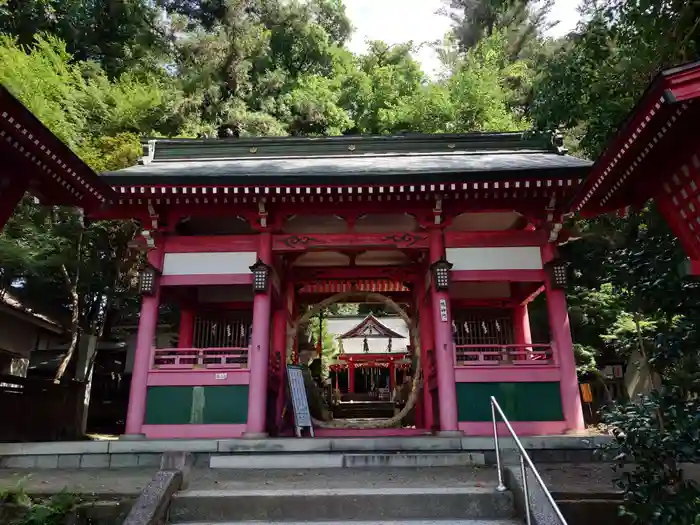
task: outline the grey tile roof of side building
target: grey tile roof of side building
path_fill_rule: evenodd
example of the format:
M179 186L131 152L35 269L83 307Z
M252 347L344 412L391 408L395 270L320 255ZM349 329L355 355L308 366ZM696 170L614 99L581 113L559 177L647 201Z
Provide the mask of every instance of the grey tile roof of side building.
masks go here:
M262 184L329 183L348 182L347 178L367 178L367 182L378 183L436 181L454 182L463 180L520 178L534 175L546 178L577 178L586 175L592 162L566 155L563 150L526 137L522 134L497 134L442 135L387 137L339 137L316 139L291 138L222 140L179 140L151 141L145 150L148 154L142 165L102 174L110 184L182 184L197 183Z

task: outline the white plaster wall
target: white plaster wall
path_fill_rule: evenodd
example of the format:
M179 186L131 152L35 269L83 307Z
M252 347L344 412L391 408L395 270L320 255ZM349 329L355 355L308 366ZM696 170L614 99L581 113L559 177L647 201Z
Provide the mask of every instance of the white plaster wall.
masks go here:
M526 270L539 270L543 268L541 256L539 247L477 247L473 248L446 248L446 258L454 265L452 269L456 271L465 270L509 270L513 269Z
M250 274L250 266L256 262L256 252L218 252L216 253L166 253L163 268L163 275L215 275Z

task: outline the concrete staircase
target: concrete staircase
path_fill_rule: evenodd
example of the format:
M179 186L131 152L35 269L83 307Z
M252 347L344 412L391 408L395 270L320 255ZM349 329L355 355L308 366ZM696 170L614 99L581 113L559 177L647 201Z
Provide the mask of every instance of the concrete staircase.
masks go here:
M256 525L267 524L306 524L325 525L346 523L365 524L419 524L512 525L523 522L515 521L515 508L512 493L496 491L495 470L471 467L413 469L334 469L295 471L218 471L208 480L195 481L189 489L175 494L170 505L170 523L188 525L221 524Z

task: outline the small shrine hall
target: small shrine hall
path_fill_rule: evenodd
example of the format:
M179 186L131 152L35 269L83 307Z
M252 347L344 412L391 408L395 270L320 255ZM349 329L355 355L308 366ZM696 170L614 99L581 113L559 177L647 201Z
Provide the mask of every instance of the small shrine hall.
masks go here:
M689 257L684 272L700 275L700 62L662 72L654 81L596 162L570 157L557 134L505 133L426 135L148 140L138 165L97 176L6 91L0 89L0 150L4 158L0 188L0 217L3 225L25 191L47 204L65 204L83 208L91 219L139 220L143 228L137 244L148 256L139 280L141 307L125 434L159 438L223 438L292 434L282 415L287 405L286 364L298 363L301 336L310 317L334 302L379 302L402 322L401 327L384 324L372 316L361 320L340 333L344 352L328 363L346 395L359 387L359 376L351 374L341 386L340 377L350 369L392 367L396 375L377 374L385 389L402 374L411 378L411 425L353 422L315 415L315 436L359 436L439 433L484 436L493 431L489 398L495 396L520 435L562 434L584 429L566 298L567 266L557 248L572 238L564 223L572 215L586 217L638 208L653 199ZM541 294L546 300L549 334L546 342L533 343L527 306ZM179 310L178 338L162 347L154 344L161 304ZM372 348L375 333L393 348Z
M331 371L331 384L341 395L342 400L389 400L391 391L398 385L402 384L404 378L412 368L410 338L407 327L401 318L393 316L382 316L380 320L371 314L363 318L348 316L329 317L325 322L327 333L334 334L338 348L338 357L329 364Z

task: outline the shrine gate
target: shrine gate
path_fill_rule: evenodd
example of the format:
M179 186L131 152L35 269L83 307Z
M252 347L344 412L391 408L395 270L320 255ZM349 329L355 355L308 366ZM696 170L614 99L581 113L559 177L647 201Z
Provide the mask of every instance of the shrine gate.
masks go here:
M274 430L285 401L285 364L297 358L296 338L289 333L304 304L312 304L338 291L377 292L403 305L419 328L421 369L415 433L486 435L491 430L489 396L497 396L518 434L556 434L583 429L583 420L565 297L566 271L556 247L569 236L562 222L571 212L590 216L642 205L653 197L689 256L687 272L700 275L700 173L697 99L700 94L700 63L661 73L603 155L593 164L567 155L559 137L506 133L310 138L266 138L148 141L140 165L97 177L5 92L1 93L0 145L5 156L3 205L0 217L6 219L26 189L48 202L83 206L93 219L138 219L143 226L142 248L148 251L149 266L142 271L139 290L143 294L126 432L153 438L221 438L264 435ZM153 348L160 304L175 304L181 312L178 338L165 347ZM539 294L545 294L551 338L546 344L532 344L527 305ZM406 429L330 429L319 429L316 435L353 435L402 434Z

